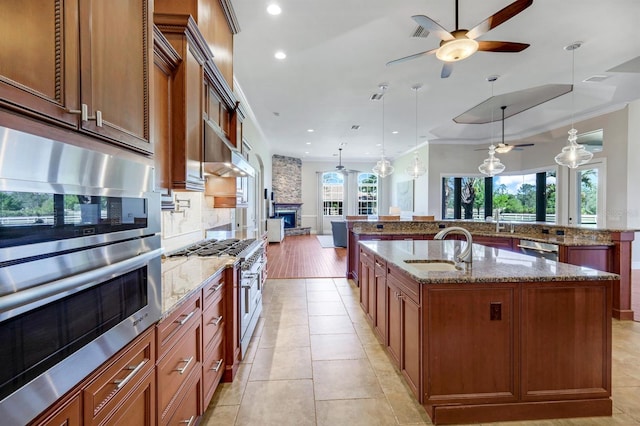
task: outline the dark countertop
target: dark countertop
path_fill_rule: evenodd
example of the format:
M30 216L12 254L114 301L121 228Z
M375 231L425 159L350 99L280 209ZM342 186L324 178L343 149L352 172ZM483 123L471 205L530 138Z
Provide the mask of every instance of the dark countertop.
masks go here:
M388 240L384 241L361 241L360 244L403 271L417 282L423 284L447 283L528 282L614 280L619 279L618 275L614 274L526 255L515 252L473 244L473 260L471 268L453 271L424 271L404 261L424 259L453 261L456 253L465 247L466 242L446 240L435 241L421 240Z

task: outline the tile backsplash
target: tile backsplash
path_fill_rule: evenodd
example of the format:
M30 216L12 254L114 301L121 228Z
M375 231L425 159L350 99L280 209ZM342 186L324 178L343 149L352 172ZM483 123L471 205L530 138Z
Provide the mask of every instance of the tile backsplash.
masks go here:
M207 229L234 222L235 209L212 208L212 198L198 192L174 192L174 199L180 200L178 212L174 211L162 211L162 245L166 253L174 251L182 247L203 239Z

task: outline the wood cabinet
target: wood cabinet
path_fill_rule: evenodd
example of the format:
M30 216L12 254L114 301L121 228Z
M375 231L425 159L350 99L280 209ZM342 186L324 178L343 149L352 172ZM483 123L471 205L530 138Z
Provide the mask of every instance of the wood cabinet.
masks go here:
M369 303L375 306L373 318L373 323L374 331L382 344L386 344L387 340L387 286L386 282L387 276L387 265L385 260L376 256L374 262L374 278L373 287L369 290L373 297L369 299L373 301Z
M181 59L170 80L171 86L166 88L170 96L169 127L171 131L168 142L161 149L170 152L170 172L171 188L177 190L185 190L204 191L204 176L202 164L204 148L203 143L204 123L202 114L204 109L203 66L213 56L192 18L187 15L177 15L155 14L154 22ZM160 95L166 91L160 88ZM162 128L163 124L159 122L158 127Z
M203 368L202 377L204 401L205 405L210 400L223 375L225 369L224 362L224 337L225 315L225 301L224 297L225 285L224 278L222 273L218 273L202 288L203 308L204 310L202 319L203 335Z
M422 380L421 376L422 370L422 330L420 296L419 289L411 289L417 285L394 273L391 267L387 272L386 283L387 289L386 293L388 305L387 315L388 329L388 351L393 358L410 388L418 400L422 403L422 395L421 388Z
M70 396L60 401L48 410L31 424L33 426L80 426L82 422L81 399L78 391Z
M611 265L611 246L561 246L559 252L559 261L576 265L588 267L603 271L613 272Z
M513 242L514 239L508 236L500 237L494 237L478 235L473 235L473 243L474 243L494 248L510 250L513 250L514 247Z
M20 2L1 2L0 14L13 25L3 26L0 35L11 49L2 49L0 72L0 102L6 107L42 120L76 129L111 142L145 153L154 152L149 137L149 111L150 69L148 63L151 56L152 34L149 18L149 2L145 0L115 0L107 3L96 0L82 0L78 2L59 0L44 5L37 0L27 0Z
M113 420L122 417L122 412L137 413L138 417L146 420L143 424L152 424L155 420L155 413L151 413L151 408L155 406L155 399L147 396L155 394L155 380L149 377L154 374L156 355L153 328L149 328L134 344L127 346L123 352L112 360L104 367L99 374L84 387L82 394L84 409L84 425L118 424Z
M186 300L170 315L157 325L157 344L158 360L156 368L158 391L157 401L158 423L162 425L168 424L178 409L192 379L200 382L202 374L202 361L201 340L202 336L201 319L202 314L200 290ZM199 416L202 412L198 412L195 416ZM201 392L197 396L202 397ZM198 405L202 407L202 401Z
M372 323L371 312L374 307L370 306L371 300L370 293L374 291L374 281L375 277L374 266L374 255L366 250L362 249L360 251L359 260L360 264L359 266L360 296L360 304L364 311L369 321Z

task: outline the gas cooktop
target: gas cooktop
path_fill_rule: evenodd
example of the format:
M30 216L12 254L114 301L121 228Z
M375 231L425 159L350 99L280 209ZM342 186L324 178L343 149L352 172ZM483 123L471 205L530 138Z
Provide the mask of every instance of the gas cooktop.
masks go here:
M239 255L256 241L256 239L248 239L240 240L236 239L214 240L212 239L199 242L180 250L168 255L168 257L181 257L194 255L201 256L220 256L224 255L235 256Z

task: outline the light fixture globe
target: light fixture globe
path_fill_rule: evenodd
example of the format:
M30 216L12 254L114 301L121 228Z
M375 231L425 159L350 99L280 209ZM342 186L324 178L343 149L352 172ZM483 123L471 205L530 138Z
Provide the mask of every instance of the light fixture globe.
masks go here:
M454 62L462 60L472 55L477 51L479 46L478 42L465 36L463 31L458 35L456 31L451 34L456 38L452 40L441 42L441 46L436 52L436 57L441 60L447 62Z
M386 160L383 156L375 165L372 170L375 174L382 178L386 177L392 174L395 168L391 165L390 161Z
M478 168L481 173L490 177L494 176L503 172L506 168L496 156L495 158L495 146L491 145L489 148L489 157L483 161L483 162Z
M406 168L406 172L412 179L416 179L421 176L426 174L427 170L426 166L422 162L419 158L417 150L416 150L412 164Z
M587 151L583 145L577 143L577 130L573 128L569 130L569 139L568 137L569 144L562 148L561 153L555 156L556 163L562 166L566 166L573 169L590 161L593 157L593 153Z

